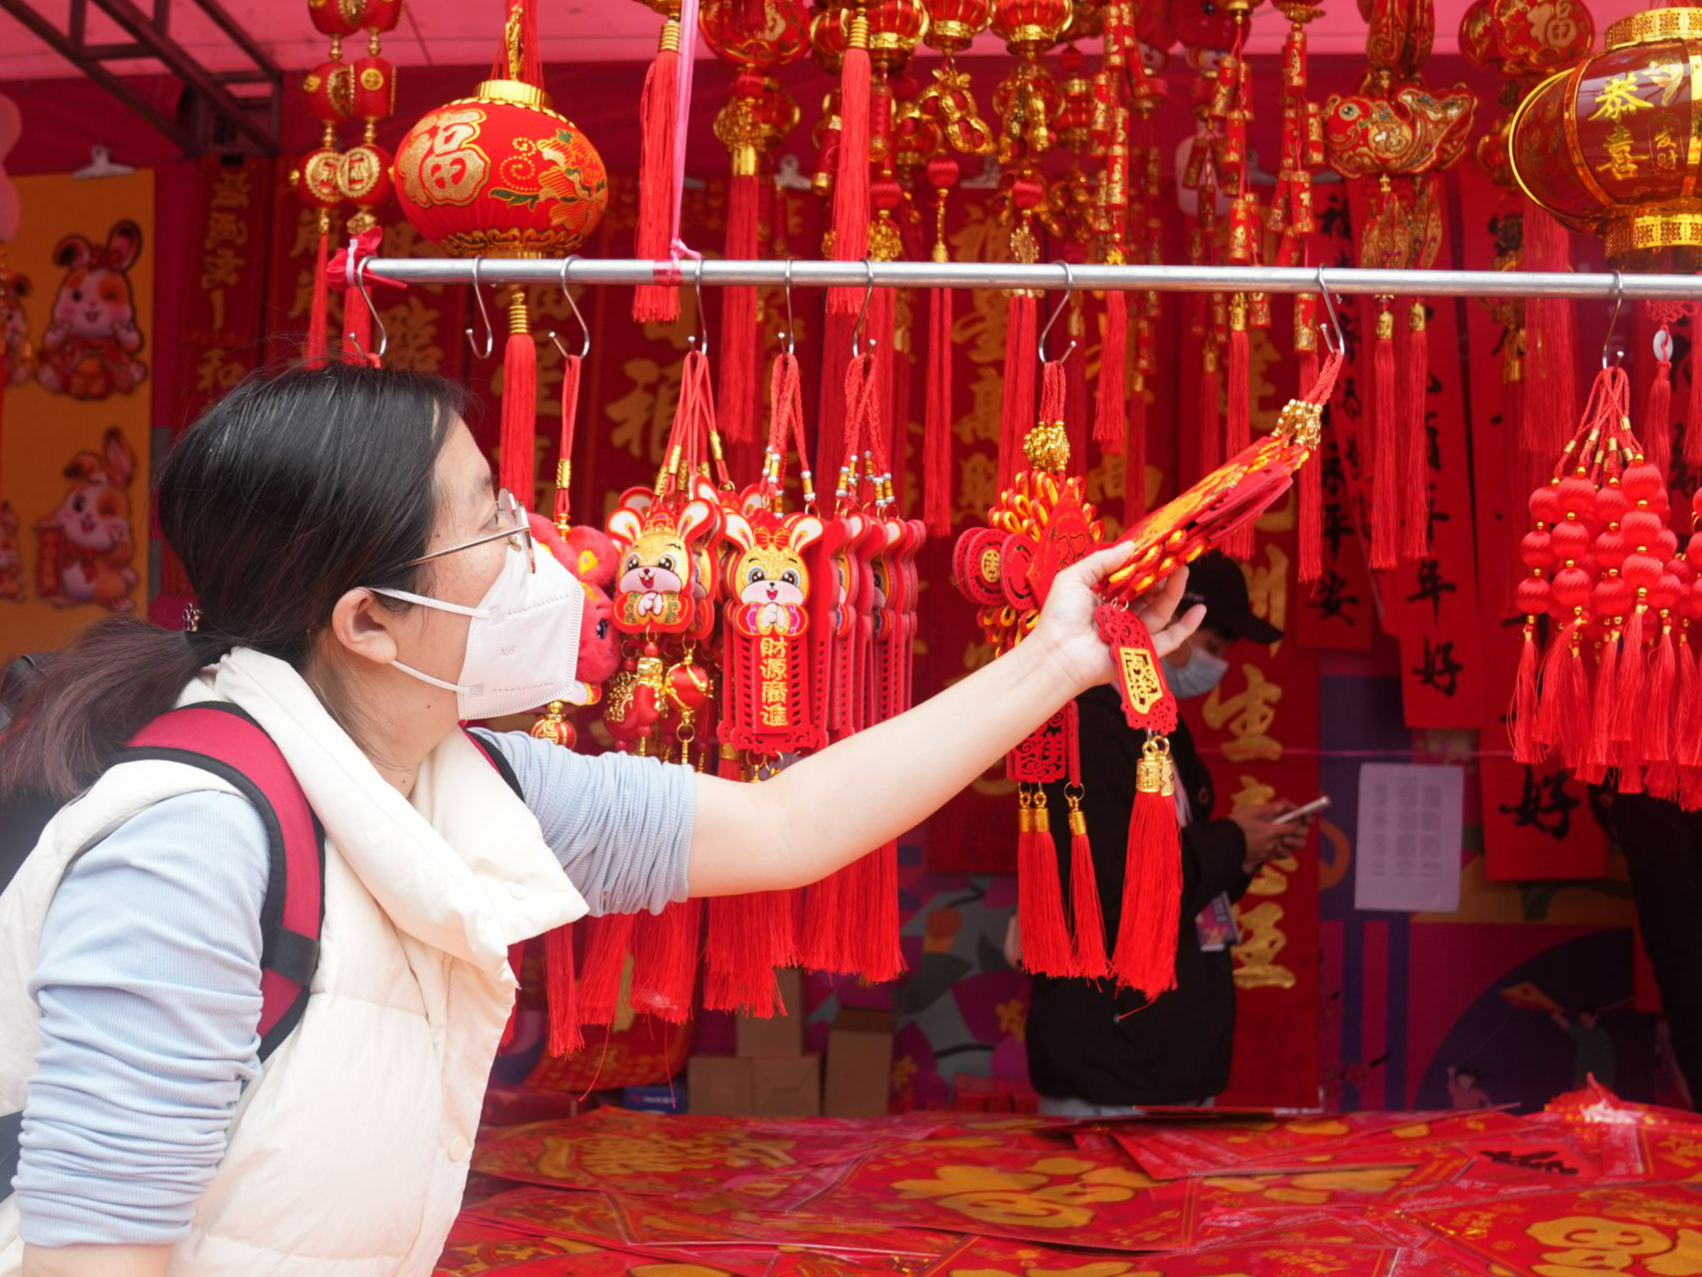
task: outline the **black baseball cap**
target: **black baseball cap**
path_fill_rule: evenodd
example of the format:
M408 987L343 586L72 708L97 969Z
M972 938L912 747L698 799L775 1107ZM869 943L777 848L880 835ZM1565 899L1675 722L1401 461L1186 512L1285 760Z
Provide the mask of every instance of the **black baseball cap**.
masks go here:
M1190 565L1183 601L1184 608L1203 603L1206 609L1205 625L1230 637L1264 645L1276 643L1284 637L1283 631L1253 613L1244 575L1239 565L1221 553L1214 551L1203 556Z

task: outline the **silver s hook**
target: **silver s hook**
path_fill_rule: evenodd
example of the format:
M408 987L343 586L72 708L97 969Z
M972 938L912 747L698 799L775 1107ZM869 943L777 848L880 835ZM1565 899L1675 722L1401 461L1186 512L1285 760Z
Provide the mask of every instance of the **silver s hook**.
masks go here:
M1054 309L1037 336L1037 351L1039 359L1042 364L1048 363L1046 348L1047 337L1056 322L1067 307L1073 291L1073 274L1067 261L1060 259L1055 263L1062 267L1066 286L1064 296ZM1069 346L1057 362L1063 362L1076 350L1077 342L1072 338Z
M373 359L380 362L387 351L388 341L387 328L370 295L365 277L371 261L371 257L362 257L356 267L355 280L357 289L370 314L372 322L378 333L378 345Z
M687 340L697 342L700 350L706 355L709 342L709 337L702 288L702 281L704 258L698 257L695 262L695 270L693 283L697 313L698 335Z
M865 257L862 261L866 271L867 278L865 294L855 322L852 337L853 358L861 357L861 339L864 323L875 286L875 275L871 258ZM869 341L871 352L877 343L875 339Z
M784 296L786 316L786 329L780 336L785 345L785 353L789 355L795 354L795 322L793 308L792 281L793 260L789 258L785 262L783 279L784 283Z
M1623 275L1621 271L1616 269L1613 273L1614 291L1614 306L1602 349L1601 365L1604 372L1623 359L1624 349L1614 350L1614 343L1624 299Z
M473 264L473 292L484 327L484 338L482 351L475 338L473 329L470 325L464 330L471 350L475 357L482 360L490 358L494 348L494 331L482 292L480 281L482 257L475 257Z
M1324 266L1318 266L1316 273L1316 280L1323 299L1329 324L1328 329L1320 324L1320 331L1324 337L1326 346L1332 356L1346 357L1347 344L1332 294L1326 282Z
M582 359L588 356L591 348L591 333L588 325L569 289L569 270L573 262L579 259L579 255L573 254L564 259L560 273L562 291L582 331L582 345L578 357ZM546 333L565 359L569 356L556 331L552 329Z

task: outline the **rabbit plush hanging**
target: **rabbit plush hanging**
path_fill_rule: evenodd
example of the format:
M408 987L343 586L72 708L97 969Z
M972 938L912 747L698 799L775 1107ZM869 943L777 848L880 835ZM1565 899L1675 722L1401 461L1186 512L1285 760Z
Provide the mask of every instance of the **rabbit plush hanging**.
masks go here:
M131 564L134 556L129 489L134 472L134 454L117 426L107 429L100 453L79 450L64 469L70 485L56 512L35 523L37 543L36 593L59 607L95 603L116 611L134 611L133 591L139 576Z
M113 225L103 249L76 233L63 238L54 251L54 262L66 270L38 351L36 378L46 390L78 399L103 399L115 392L130 392L147 377L147 365L136 356L144 342L138 327L128 271L141 254L142 232L134 221L122 220Z

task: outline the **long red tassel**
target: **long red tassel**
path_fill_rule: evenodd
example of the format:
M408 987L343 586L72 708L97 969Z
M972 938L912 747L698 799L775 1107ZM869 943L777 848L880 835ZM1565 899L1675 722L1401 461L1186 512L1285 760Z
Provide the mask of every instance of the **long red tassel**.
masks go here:
M1371 465L1373 473L1372 494L1372 538L1370 566L1379 570L1394 569L1398 562L1400 521L1396 401L1396 366L1393 337L1393 314L1385 305L1378 314L1373 366L1372 422L1373 430Z
M808 969L837 974L853 974L855 970L845 944L848 893L854 866L849 866L812 885L806 895L802 938L802 962Z
M1533 630L1527 625L1516 674L1514 699L1510 727L1515 762L1532 765L1541 761L1542 754L1536 743L1536 734L1538 713L1536 672L1537 668L1537 646Z
M1122 454L1125 444L1127 396L1127 306L1123 291L1106 291L1104 305L1104 322L1093 437L1104 454Z
M571 464L583 358L577 354L569 354L563 359L560 403L561 411L553 518L559 530L565 531L571 524Z
M1315 455L1302 467L1300 477L1300 515L1298 580L1303 583L1314 582L1322 577L1322 455ZM1303 395L1317 382L1319 357L1315 349L1299 351L1299 381Z
M648 69L641 101L641 136L638 220L635 231L635 251L638 258L657 262L671 259L670 247L674 202L675 145L680 31L677 19L670 18L663 28L659 52ZM632 316L635 322L672 323L680 315L678 286L650 284L635 288Z
M717 897L709 902L706 955L708 968L703 1000L706 1009L735 1012L765 1019L781 1013L782 1003L773 964L765 960L766 936L762 934L766 922L755 903L757 898L751 895Z
M1641 754L1643 761L1653 764L1673 762L1672 730L1674 707L1674 690L1677 679L1677 660L1670 616L1662 616L1661 632L1649 681L1645 707Z
M328 217L322 213L322 227L319 238L309 319L304 348L304 361L309 368L323 367L329 357L328 328L329 293L327 274L329 255Z
M1200 437L1199 452L1202 477L1210 474L1222 465L1220 415L1219 408L1221 388L1215 351L1208 344L1202 356L1198 409Z
M1645 708L1644 700L1647 671L1646 629L1648 622L1648 610L1641 605L1633 609L1624 629L1611 704L1612 716L1609 726L1609 739L1615 743L1635 743L1643 721Z
M1647 460L1658 469L1664 483L1670 480L1673 445L1673 423L1671 414L1672 392L1671 364L1670 359L1657 359L1657 374L1650 387L1645 407L1641 436ZM1671 341L1670 333L1663 327L1660 334L1667 342ZM1702 447L1702 439L1697 446Z
M1066 753L1067 773L1071 788L1067 794L1068 808L1067 819L1070 832L1070 911L1074 940L1074 969L1079 978L1100 979L1109 973L1102 900L1097 883L1097 874L1080 798L1081 790L1079 711L1073 702L1066 708Z
M660 915L642 913L636 916L633 932L633 968L631 1000L634 1010L670 1023L685 1024L691 1019L699 959L702 901L694 899L669 904Z
M868 48L868 19L860 7L851 11L849 44L842 63L840 115L841 122L833 198L834 259L853 262L867 256L870 216L871 63ZM860 289L836 289L829 294L828 308L843 313L855 313L863 303Z
M1143 760L1132 807L1119 929L1111 965L1118 984L1141 992L1150 1000L1175 987L1175 958L1180 915L1181 884L1179 827L1173 794L1170 789L1168 756L1149 753Z
M853 929L852 940L861 947L856 966L864 981L873 984L890 982L903 974L904 968L900 937L898 866L897 842L892 840L860 861L863 870L859 895L858 925Z
M1064 911L1056 847L1050 832L1049 813L1043 791L1036 789L1032 793L1026 790L1020 795L1018 857L1018 912L1024 966L1032 973L1059 977L1075 974L1075 956Z
M1702 764L1702 722L1698 722L1698 712L1702 707L1698 700L1699 686L1698 665L1687 628L1684 640L1678 644L1679 682L1673 741L1675 759L1682 768L1694 768Z
M1521 437L1524 447L1545 457L1557 455L1578 419L1576 352L1578 348L1575 305L1568 299L1532 298L1526 301L1526 351L1524 389L1525 401ZM1561 272L1571 270L1569 233L1550 215L1527 198L1524 207L1522 269L1530 271Z
M1129 404L1128 438L1124 456L1124 489L1123 521L1126 528L1132 527L1147 511L1146 486L1146 472L1148 409L1144 373L1137 371Z
M1615 691L1618 685L1618 667L1620 660L1620 642L1618 633L1610 633L1603 641L1597 669L1594 708L1590 723L1587 756L1587 770L1603 775L1612 761L1612 726Z
M546 1048L550 1055L559 1056L579 1051L584 1044L579 1017L572 928L563 926L546 933L544 939L548 1012L548 1034Z
M1251 399L1249 338L1243 317L1238 321L1232 318L1228 344L1227 423L1225 461L1239 454L1251 444ZM1244 562L1252 558L1254 546L1254 529L1250 522L1231 534L1224 542L1225 553Z
M952 289L935 289L930 291L929 314L929 334L924 431L924 519L930 537L948 537L951 530L951 449L953 424L952 401Z
M1019 290L1011 296L1007 310L1005 382L998 461L998 482L1002 491L1022 464L1021 442L1036 419L1035 386L1037 308L1035 298Z
M1430 555L1429 523L1430 519L1428 440L1426 413L1429 372L1429 357L1425 304L1415 299L1410 309L1408 326L1409 338L1401 370L1399 403L1402 425L1402 461L1400 472L1405 497L1402 515L1402 556L1408 559L1424 559Z
M757 439L761 407L758 367L759 358L755 286L734 285L723 288L717 402L721 427L730 443L747 444ZM728 259L746 260L758 257L758 230L759 182L754 175L735 175L730 182L725 255Z
M590 921L582 979L579 984L579 1022L583 1025L606 1025L612 1022L617 1011L621 984L635 923L633 914L603 915Z
M537 378L535 345L527 329L527 310L523 290L517 287L511 296L509 308L510 330L504 353L504 380L501 404L500 445L500 482L528 508L533 508L536 470L535 441Z

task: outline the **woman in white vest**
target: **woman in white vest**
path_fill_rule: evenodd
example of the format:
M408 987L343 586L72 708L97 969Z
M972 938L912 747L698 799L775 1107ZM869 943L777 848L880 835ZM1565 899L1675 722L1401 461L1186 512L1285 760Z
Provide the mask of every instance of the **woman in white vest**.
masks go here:
M520 777L518 798L457 725L556 699L572 676L556 656L575 647L571 578L524 538L524 514L495 489L450 382L336 364L250 381L229 394L184 435L159 475L158 518L198 597L199 622L186 634L119 617L94 626L50 663L0 743L0 796L44 788L65 802L0 900L0 1116L22 1114L20 1170L0 1204L0 1277L307 1274L323 1277L429 1274L459 1206L483 1090L517 987L506 947L592 912L660 908L671 900L806 886L917 824L1070 699L1115 673L1094 628L1095 587L1125 556L1108 550L1062 574L1030 639L926 703L750 787L632 757L587 759L519 735L487 737ZM138 729L177 703L228 700L257 720L282 752L326 832L321 954L302 1020L262 1068L257 1061L259 917L267 870L260 817L231 786L182 763L110 760ZM1161 656L1193 630L1199 610L1173 620L1181 574L1144 608Z

